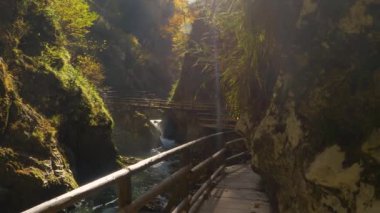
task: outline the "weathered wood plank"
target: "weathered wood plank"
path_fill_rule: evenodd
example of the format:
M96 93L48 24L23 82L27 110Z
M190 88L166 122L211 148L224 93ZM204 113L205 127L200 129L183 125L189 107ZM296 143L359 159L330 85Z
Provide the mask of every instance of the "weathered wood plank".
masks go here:
M203 184L191 198L190 203L190 204L194 204L201 196L208 187L210 187L211 183L216 179L218 175L220 175L222 171L223 171L225 166L223 165L219 167L208 180L204 183Z
M181 202L171 213L180 213L185 211L186 213L185 209L190 205L190 197L188 196L183 200Z
M67 193L55 198L43 203L28 210L24 211L24 213L48 212L56 212L69 206L76 202L80 201L80 200L97 192L100 190L112 185L121 178L129 175L131 171L127 169L123 169L109 175L85 185Z
M193 196L190 201L191 208L189 210L190 213L195 212L197 212L204 199L208 194L212 187L212 185L217 183L217 180L221 173L224 171L225 165L223 164L215 171L214 172L210 177Z
M206 159L197 165L193 168L192 167L191 171L193 174L197 174L201 171L206 168L212 163L223 156L226 152L226 148L224 148L219 151L215 153L210 157Z
M118 181L118 187L119 207L121 208L128 205L132 202L132 189L131 178L132 177L128 176L124 178L123 178Z
M131 212L136 212L147 203L155 197L160 194L166 190L171 186L175 185L175 183L185 176L190 170L191 166L189 165L182 168L167 178L157 185L155 186L149 191L142 195L131 203L129 206L124 207L121 211L122 212L130 213Z
M246 140L245 138L239 138L226 142L226 146L228 147L233 145L234 144L239 143Z
M268 213L272 211L266 194L261 191L261 180L259 175L255 174L247 164L237 165L225 168L227 175L210 193L209 199L204 202L199 211L201 213L213 213L224 212L249 213L253 212L258 213Z
M210 193L210 197L219 198L226 198L235 199L252 200L263 201L268 202L268 198L267 198L265 193L263 192L257 191L254 189L249 188L247 189L239 189L220 187L215 187L215 189Z

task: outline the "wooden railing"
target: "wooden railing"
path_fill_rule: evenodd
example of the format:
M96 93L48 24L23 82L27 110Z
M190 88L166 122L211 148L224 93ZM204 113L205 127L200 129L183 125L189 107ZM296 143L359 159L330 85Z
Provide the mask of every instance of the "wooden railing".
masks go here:
M234 129L237 120L229 116L224 115L220 118L218 118L215 104L207 103L202 103L180 102L181 103L173 102L168 102L167 100L159 99L130 98L118 98L112 102L114 103L133 108L146 109L154 109L173 110L177 110L197 113L197 118L199 118L199 125L206 128L217 129L230 130Z
M174 109L192 111L206 111L215 110L215 104L213 103L183 102L170 102L167 100L161 99L157 99L135 98L129 97L127 98L117 97L113 99L111 98L110 97L109 102L116 104L121 104L133 107L144 108L149 108L170 109Z
M228 141L219 141L222 139L237 133L227 132L221 132L198 139L187 143L134 164L104 177L82 186L72 191L50 200L25 211L26 213L45 212L56 212L70 206L83 199L105 188L113 185L117 185L118 191L118 199L120 212L136 212L157 196L175 187L164 211L167 212L195 212L201 204L207 193L223 172L225 165L246 154L245 149L241 152L231 156L230 152L238 147L245 147L243 143L246 139L234 136L236 139ZM176 155L180 155L182 163L179 169L147 192L134 200L132 200L132 188L131 177L153 165L165 160ZM195 193L196 185L202 184ZM208 156L204 155L208 152Z

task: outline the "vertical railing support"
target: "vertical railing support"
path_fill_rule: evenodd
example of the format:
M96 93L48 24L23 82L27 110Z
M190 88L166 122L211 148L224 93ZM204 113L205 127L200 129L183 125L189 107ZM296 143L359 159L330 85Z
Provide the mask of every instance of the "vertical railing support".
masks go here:
M193 175L190 169L189 171L185 178L183 182L184 186L183 191L183 199L189 201L189 199L190 191L193 186ZM182 158L182 164L185 165L193 165L191 153L191 150L188 150L184 152ZM186 204L184 208L185 212L189 212L188 211L190 208L190 203L188 202L186 202Z
M132 189L131 178L132 177L128 176L119 181L118 184L118 190L119 204L119 208L122 209L132 203Z

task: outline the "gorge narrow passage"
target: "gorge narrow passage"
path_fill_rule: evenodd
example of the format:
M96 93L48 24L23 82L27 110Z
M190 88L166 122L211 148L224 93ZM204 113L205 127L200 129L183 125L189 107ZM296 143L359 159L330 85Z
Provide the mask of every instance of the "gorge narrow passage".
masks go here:
M201 212L224 213L236 212L323 213L380 213L380 0L12 0L0 0L0 213L17 213L29 208L33 212L95 213L134 212L191 212L205 199L212 186L216 186L202 208ZM258 176L250 170L257 172L264 181L260 183ZM226 177L217 185L224 172Z

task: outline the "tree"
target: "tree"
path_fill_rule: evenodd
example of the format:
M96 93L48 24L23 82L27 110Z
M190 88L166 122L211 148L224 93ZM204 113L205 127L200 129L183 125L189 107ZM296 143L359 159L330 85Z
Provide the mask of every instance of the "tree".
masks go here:
M173 8L173 13L167 25L163 28L163 32L164 36L170 36L172 43L173 54L181 59L184 55L186 51L187 44L188 38L189 32L190 34L191 25L194 19L194 15L187 1L188 0L172 0ZM183 60L176 60L177 62ZM180 65L178 63L178 68Z
M94 12L90 11L89 5L87 0L50 0L47 7L48 12L61 30L62 30L67 40L73 41L83 39L88 32L88 28L92 26L94 22L99 16Z

